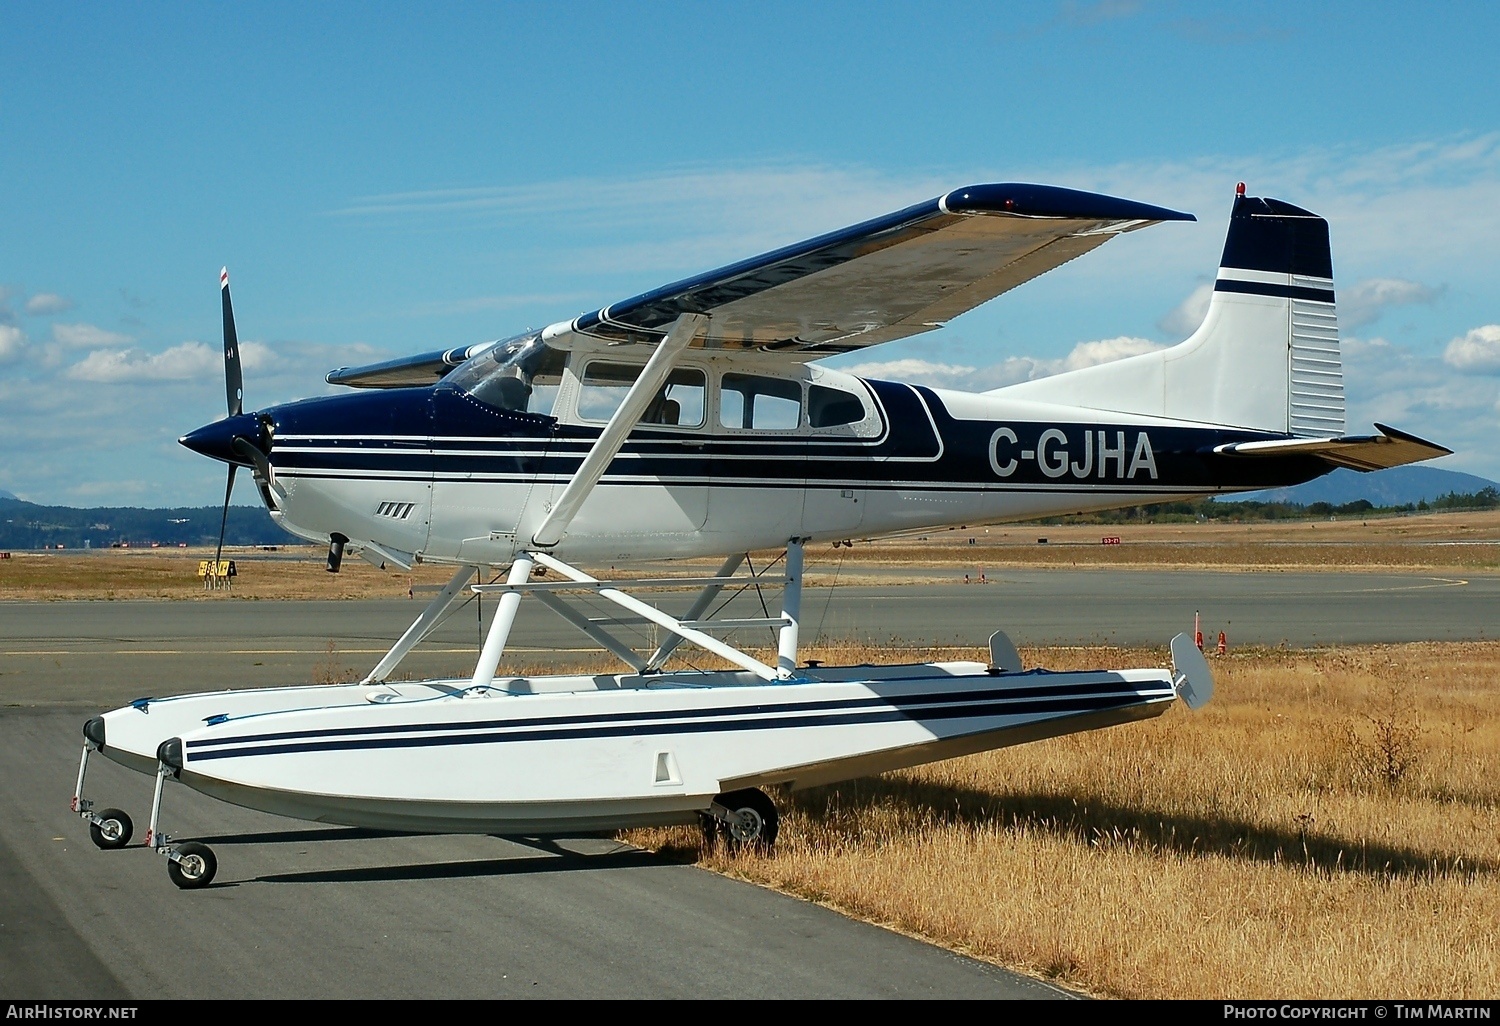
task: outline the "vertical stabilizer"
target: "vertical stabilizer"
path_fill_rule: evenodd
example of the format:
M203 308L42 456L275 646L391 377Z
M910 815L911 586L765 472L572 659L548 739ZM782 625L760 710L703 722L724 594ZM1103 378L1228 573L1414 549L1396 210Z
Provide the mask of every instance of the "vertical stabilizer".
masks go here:
M1237 192L1218 274L1205 320L1190 338L1173 348L999 389L1008 396L1129 413L1160 416L1309 437L1341 436L1344 432L1345 408L1328 227L1324 218L1280 200L1244 196L1242 184Z

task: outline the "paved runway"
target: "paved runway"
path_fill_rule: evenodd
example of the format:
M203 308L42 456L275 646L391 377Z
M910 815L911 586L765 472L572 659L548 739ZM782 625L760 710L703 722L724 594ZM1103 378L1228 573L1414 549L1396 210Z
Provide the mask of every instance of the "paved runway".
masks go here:
M380 836L280 819L221 804L175 784L165 792L163 826L180 839L211 842L221 862L217 881L205 891L181 892L167 880L165 859L138 845L107 853L91 846L85 824L66 809L77 765L79 717L72 711L8 708L0 717L0 994L7 998L715 998L1058 997L1063 992L813 905L603 840L580 840L549 852L486 836ZM98 758L91 765L86 791L130 810L143 833L152 781Z
M1422 573L1189 572L1041 569L1000 572L984 583L808 588L803 599L803 643L843 638L982 645L994 629L1005 629L1017 643L1163 645L1178 631L1191 630L1196 609L1210 638L1224 629L1232 646L1477 639L1496 636L1500 617L1500 575L1457 576ZM113 601L54 603L0 603L0 704L117 705L137 696L228 687L306 682L341 673L363 676L421 609L421 601L284 602L220 600L195 602ZM472 604L458 612L402 665L401 672L420 676L469 675L480 643L481 623ZM583 637L547 610L524 603L512 640L513 669L545 668L557 648L573 661L585 654ZM741 594L725 615L763 616L757 595ZM734 639L749 646L772 644L770 633L745 631ZM688 599L679 593L662 600L665 608L681 610ZM625 629L621 635L643 643L648 636ZM773 591L764 598L774 613L780 596ZM618 611L595 598L598 614Z
M167 793L166 828L180 837L207 839L220 855L219 881L206 892L179 892L167 881L164 860L140 847L100 853L68 808L84 714L143 695L252 684L290 683L368 669L417 611L421 602L207 602L0 603L0 912L0 994L16 998L319 997L903 997L1060 996L1062 992L795 900L596 839L546 851L488 837L385 837L291 822L223 805L174 784ZM811 589L804 598L804 635L980 644L998 626L1023 643L1161 643L1203 611L1205 631L1228 630L1232 644L1369 642L1494 636L1500 577L1405 574L1210 573L1049 569L1005 572L980 585ZM470 672L481 626L472 607L459 612L403 670L422 675ZM144 832L150 781L96 758L87 792L133 813ZM544 665L543 647L577 647L577 635L543 610L529 609L514 634L519 659ZM729 609L736 615L760 615L753 594Z

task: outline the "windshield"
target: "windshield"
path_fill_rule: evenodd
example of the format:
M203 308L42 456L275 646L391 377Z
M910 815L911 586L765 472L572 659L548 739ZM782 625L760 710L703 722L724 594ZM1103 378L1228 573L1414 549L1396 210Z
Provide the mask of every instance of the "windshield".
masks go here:
M508 411L551 414L560 386L567 353L547 346L537 332L501 341L457 368L444 382L489 406Z

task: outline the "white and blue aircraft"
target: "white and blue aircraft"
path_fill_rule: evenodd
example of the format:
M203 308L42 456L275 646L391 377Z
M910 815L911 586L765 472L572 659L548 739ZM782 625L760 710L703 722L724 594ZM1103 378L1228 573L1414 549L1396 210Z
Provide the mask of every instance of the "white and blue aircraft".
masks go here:
M221 276L229 417L186 434L181 443L230 467L248 467L273 518L291 533L328 546L330 571L351 551L379 565L452 564L454 577L364 680L354 685L261 689L145 699L88 721L74 802L101 848L128 843L133 824L118 808L96 812L81 791L91 750L157 776L147 843L163 853L179 887L206 886L218 863L203 843L174 844L156 828L167 778L235 804L308 820L396 830L541 835L701 820L736 844L771 844L778 826L766 785L804 787L1161 714L1179 696L1196 708L1213 690L1207 664L1186 634L1172 641L1173 670L1026 671L1002 632L991 638L991 661L839 668L798 663L803 547L808 543L1127 506L1294 484L1343 466L1365 471L1433 458L1450 450L1380 424L1369 435L1347 435L1328 222L1287 202L1236 195L1212 300L1201 327L1176 347L977 394L858 377L820 365L822 358L922 333L1122 234L1192 215L1118 198L1035 184L986 184L971 187L507 339L330 373L328 381L358 390L246 412L227 272ZM525 595L553 610L626 665L620 674L519 677L501 672L510 631ZM500 598L470 679L392 682L398 663L460 600L487 590ZM708 612L723 590L747 580L783 585L779 615L725 620ZM711 577L601 579L580 568L693 557L725 558ZM778 638L774 664L720 636L743 627L771 627ZM733 670L663 670L683 642L718 656ZM749 550L786 549L781 575L748 578L738 573ZM701 589L676 615L632 594L658 587ZM619 625L653 624L662 640L642 652L620 637ZM580 591L619 607L619 617L592 617L567 596ZM488 568L503 568L506 583L481 583Z

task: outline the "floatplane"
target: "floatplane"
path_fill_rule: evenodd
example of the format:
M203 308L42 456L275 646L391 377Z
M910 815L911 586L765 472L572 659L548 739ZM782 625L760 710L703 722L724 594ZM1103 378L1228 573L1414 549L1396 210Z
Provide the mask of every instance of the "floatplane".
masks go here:
M228 416L182 437L182 445L227 464L226 510L238 468L248 468L273 519L293 534L327 546L329 571L355 553L381 567L452 564L454 576L358 684L239 690L144 699L88 720L73 802L100 848L123 847L134 831L129 815L83 798L84 775L93 752L156 778L146 843L164 856L179 887L206 887L218 864L208 845L173 841L159 826L167 780L233 804L305 820L387 830L545 836L697 821L732 845L772 845L779 818L765 787L805 787L1160 715L1177 700L1201 707L1214 688L1207 662L1186 633L1171 639L1171 667L1061 673L1025 667L1003 631L991 637L989 661L827 667L798 660L805 545L1144 504L1301 483L1341 466L1367 472L1444 455L1450 450L1388 427L1348 436L1327 221L1290 203L1236 193L1213 295L1201 327L1178 346L977 394L857 377L818 361L924 332L1123 234L1193 215L1124 199L1037 184L975 185L507 339L331 372L326 380L355 390L246 413L227 271L221 277ZM539 676L503 673L507 643L523 599L549 608L624 665L619 673ZM471 678L421 681L392 680L405 655L474 592L498 598ZM722 557L709 577L602 577L584 567ZM723 618L712 608L723 592L746 585L780 585L780 609L759 618ZM730 641L743 628L771 628L777 640L774 662ZM667 668L682 644L703 650L731 669ZM775 574L743 572L748 551L785 550ZM640 596L660 588L695 591L678 613ZM626 625L655 628L650 646L627 643Z

